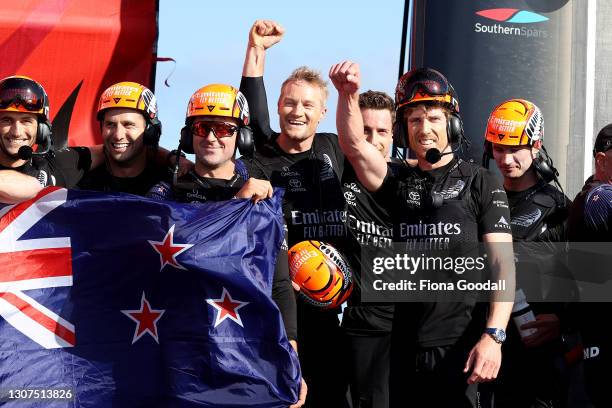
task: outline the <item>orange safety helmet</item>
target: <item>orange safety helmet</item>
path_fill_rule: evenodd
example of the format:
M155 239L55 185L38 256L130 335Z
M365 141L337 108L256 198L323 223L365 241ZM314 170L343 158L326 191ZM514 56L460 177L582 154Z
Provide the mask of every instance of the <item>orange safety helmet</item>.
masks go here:
M104 113L107 109L120 108L127 108L139 111L143 114L146 120L150 123L158 118L158 112L156 98L152 91L143 85L133 82L119 82L106 89L100 96L97 113L97 118L100 122L103 119Z
M221 84L210 84L199 89L192 95L189 101L186 114L186 124L190 124L196 116L212 116L229 117L239 119L241 126L248 126L249 122L249 110L246 98L239 90L229 85Z
M523 99L512 99L504 102L497 106L492 112L488 120L485 136L486 142L511 146L532 146L538 142L542 142L544 131L544 123L543 116L539 108L531 102Z

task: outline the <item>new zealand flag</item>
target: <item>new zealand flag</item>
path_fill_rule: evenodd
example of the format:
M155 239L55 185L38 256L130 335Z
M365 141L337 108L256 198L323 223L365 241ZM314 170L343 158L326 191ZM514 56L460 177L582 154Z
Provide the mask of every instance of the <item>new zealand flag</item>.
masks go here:
M106 195L48 187L33 200L0 209L0 406L80 407L285 407L297 400L300 376L298 359L285 336L281 316L271 297L273 266L282 239L281 196L256 204L243 200L196 205L157 202L130 195Z

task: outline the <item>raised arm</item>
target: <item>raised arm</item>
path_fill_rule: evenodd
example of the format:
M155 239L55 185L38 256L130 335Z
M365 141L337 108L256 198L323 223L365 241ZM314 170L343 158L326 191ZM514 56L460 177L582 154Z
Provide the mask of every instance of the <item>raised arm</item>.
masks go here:
M367 142L364 132L363 121L359 105L360 72L358 64L346 61L341 63L333 65L330 70L329 76L339 93L336 122L340 146L343 152L352 165L359 180L369 191L376 191L381 187L387 172L387 164L385 159L375 147Z
M247 99L250 111L250 126L253 130L255 135L255 140L257 144L271 140L274 133L270 126L268 104L263 79L265 64L265 58L266 50L280 41L284 33L284 28L275 22L267 20L257 20L253 25L249 33L248 45L246 52L240 89Z
M250 29L247 49L242 73L243 77L262 77L264 74L266 50L282 40L285 30L281 25L271 20L257 20Z

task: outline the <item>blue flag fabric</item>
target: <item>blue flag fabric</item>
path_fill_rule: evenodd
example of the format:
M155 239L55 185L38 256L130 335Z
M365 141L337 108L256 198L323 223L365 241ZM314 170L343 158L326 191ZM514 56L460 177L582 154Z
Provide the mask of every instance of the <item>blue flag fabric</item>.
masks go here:
M128 195L102 195L98 193L47 188L34 200L0 209L0 381L0 393L6 407L285 407L297 400L300 377L298 358L285 337L279 310L271 299L273 267L282 238L281 194L257 204L244 200L193 205L159 202ZM30 393L27 405L15 398L25 396L21 390L40 390ZM48 390L65 390L54 394Z

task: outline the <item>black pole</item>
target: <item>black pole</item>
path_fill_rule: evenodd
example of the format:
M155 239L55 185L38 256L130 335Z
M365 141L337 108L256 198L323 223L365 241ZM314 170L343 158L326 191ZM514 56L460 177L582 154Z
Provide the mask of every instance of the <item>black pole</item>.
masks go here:
M406 57L407 37L408 23L410 3L411 0L405 0L402 31L400 50L400 57L399 66L398 79L403 75L404 71L404 64ZM393 145L392 153L392 157L397 158L400 154L398 146ZM403 159L407 158L406 157L406 149L402 149L403 151L401 155ZM396 120L402 120L397 118L396 118Z
M402 33L401 37L400 56L399 66L398 79L403 75L404 71L404 64L406 56L407 38L408 22L410 2L412 0L405 0L403 19Z

